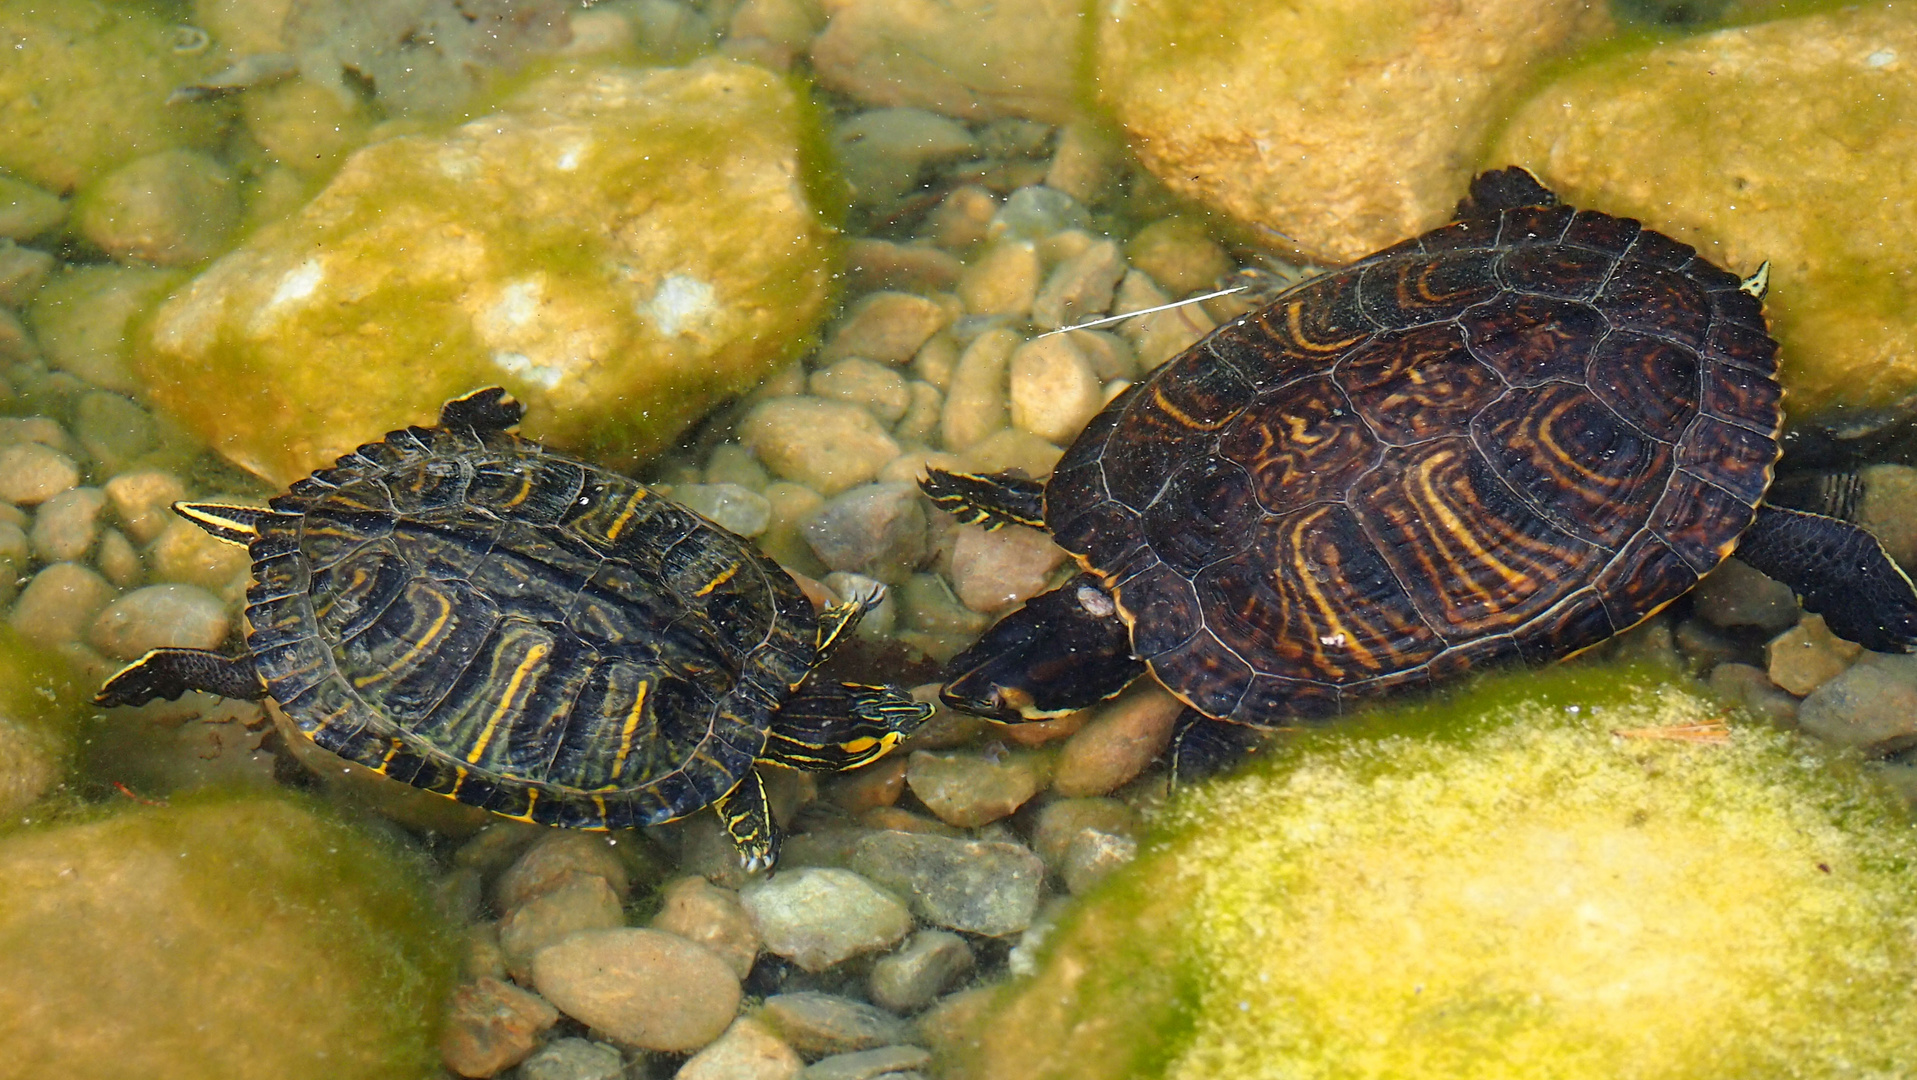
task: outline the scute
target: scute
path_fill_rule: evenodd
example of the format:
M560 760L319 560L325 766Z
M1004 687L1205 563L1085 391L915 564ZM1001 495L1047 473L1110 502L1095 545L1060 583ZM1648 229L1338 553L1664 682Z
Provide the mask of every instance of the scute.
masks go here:
M1756 299L1689 247L1626 219L1552 204L1480 213L1467 204L1458 221L1284 292L1269 305L1225 324L1112 403L1065 454L1046 492L1045 516L1057 540L1112 586L1140 656L1163 685L1208 716L1259 725L1336 712L1353 700L1504 658L1555 660L1623 631L1687 590L1730 551L1771 481L1781 423L1775 352Z

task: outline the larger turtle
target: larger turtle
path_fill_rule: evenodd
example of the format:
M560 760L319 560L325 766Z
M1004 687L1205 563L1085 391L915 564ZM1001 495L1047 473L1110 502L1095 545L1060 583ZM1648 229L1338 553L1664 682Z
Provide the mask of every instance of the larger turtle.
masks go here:
M1146 671L1190 706L1188 716L1262 727L1338 712L1355 701L1503 660L1556 661L1630 628L1687 591L1731 553L1789 585L1841 635L1875 650L1908 649L1917 638L1917 591L1871 535L1842 520L1763 504L1779 454L1781 387L1761 305L1767 270L1742 279L1638 221L1566 206L1522 169L1479 175L1452 223L1279 294L1270 305L1227 323L1111 402L1066 452L1048 483L934 471L923 484L933 499L971 521L1047 527L1085 572L1002 620L952 664L943 697L955 707L1008 721L1059 715L1109 696Z
M513 818L591 831L653 825L714 806L749 869L771 866L779 843L756 763L825 771L855 767L886 753L931 711L898 689L810 679L813 670L877 599L860 595L817 614L792 578L747 541L635 482L526 442L511 431L524 410L495 386L446 403L436 427L398 430L298 482L263 508L208 503L176 503L175 510L221 540L248 545L253 562L243 655L173 648L155 650L115 675L95 697L101 705L132 705L197 689L236 699L271 697L320 747L407 783Z

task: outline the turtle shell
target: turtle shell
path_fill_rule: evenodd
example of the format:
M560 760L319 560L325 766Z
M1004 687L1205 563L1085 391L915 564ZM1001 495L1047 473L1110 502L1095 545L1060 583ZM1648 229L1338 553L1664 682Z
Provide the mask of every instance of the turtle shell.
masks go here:
M1252 723L1335 712L1351 698L1429 682L1478 664L1519 656L1537 663L1563 657L1631 627L1689 589L1729 553L1768 487L1779 451L1780 389L1760 301L1692 248L1627 219L1561 206L1526 206L1458 221L1280 294L1271 305L1229 322L1112 402L1065 454L1046 489L1045 517L1057 540L1111 585L1138 654L1168 688L1209 717Z
M744 777L765 744L768 719L816 660L814 610L790 576L739 538L637 483L501 432L414 427L363 447L277 496L250 547L254 577L246 610L246 639L269 695L321 747L406 782L512 817L577 828L621 828L672 820L714 802Z

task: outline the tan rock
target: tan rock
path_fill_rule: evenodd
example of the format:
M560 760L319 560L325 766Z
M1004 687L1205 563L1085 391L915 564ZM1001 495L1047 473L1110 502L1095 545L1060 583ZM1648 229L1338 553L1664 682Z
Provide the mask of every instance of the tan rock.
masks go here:
M1001 429L972 444L963 455L968 467L976 472L993 473L1016 470L1028 477L1041 478L1048 476L1063 454L1062 448L1031 433L1016 429Z
M966 267L957 285L956 291L968 313L976 315L1003 315L1020 319L1030 313L1040 280L1042 268L1035 244L1029 240L1009 238L986 249Z
M1061 0L958 0L841 0L829 7L830 22L812 44L811 55L820 83L872 105L914 105L969 120L1016 114L1056 123L1068 119L1074 112L1073 64L1061 62L1060 44L1076 39L1083 14L1079 5Z
M1014 331L997 329L981 334L965 347L951 373L941 425L941 438L947 450L962 451L1005 425L1009 416L1006 399L1009 358L1021 339Z
M1223 247L1214 239L1202 221L1188 217L1168 217L1148 224L1127 242L1126 251L1130 265L1146 273L1169 292L1181 296L1213 288L1218 279L1231 272L1233 264Z
M1043 788L1046 777L1046 762L1041 756L1023 751L1005 754L994 759L970 751L945 752L915 751L909 755L906 779L914 795L945 823L963 828L974 828L1010 815Z
M703 877L694 875L670 882L660 892L660 909L650 922L651 928L675 934L704 946L723 959L739 978L744 979L751 970L761 944L759 935L735 891L711 884Z
M1096 709L1090 722L1060 748L1051 786L1056 793L1069 797L1102 795L1115 789L1137 775L1168 746L1174 722L1186 706L1148 677L1111 702Z
M798 1053L754 1018L742 1017L734 1022L721 1037L686 1061L675 1075L676 1080L794 1080L806 1067Z
M1006 526L994 531L968 525L956 529L952 557L953 588L960 600L973 610L989 614L1004 610L1041 592L1048 586L1052 572L1066 560L1066 553L1053 542L1047 533L1020 526Z
M810 397L781 397L761 402L741 423L741 439L777 477L805 484L828 497L871 481L899 452L899 447L871 413L856 405Z
M1102 381L1069 335L1055 335L1026 342L1013 352L1009 365L1009 398L1011 425L1055 444L1068 446L1104 404Z
M1188 304L1131 318L1119 325L1119 332L1136 353L1139 367L1148 371L1174 358L1208 333L1217 324L1201 305ZM1145 272L1133 269L1121 281L1113 308L1118 313L1142 311L1169 303L1171 299Z
M620 899L602 876L579 871L566 871L553 885L508 911L499 923L499 943L507 969L518 981L530 981L533 958L539 950L559 942L577 931L615 929L625 925Z
M831 779L827 785L827 799L855 815L875 807L895 805L903 791L907 764L905 755L894 753L872 764Z
M261 229L176 294L147 324L138 363L151 395L230 458L272 480L285 483L392 427L432 421L441 402L478 386L501 382L528 406L526 435L617 465L637 462L668 444L712 402L742 392L779 367L821 316L831 287L831 234L805 192L800 146L815 133L791 86L764 68L709 58L680 68L568 70L529 83L492 114L441 137L411 136L380 140L352 155L325 189L294 216Z
M885 291L870 294L860 300L834 330L820 354L820 359L828 363L851 355L890 364L902 364L910 360L924 342L950 321L951 313L934 299L907 293Z
M560 885L574 872L593 875L603 879L617 899L623 900L628 893L630 876L626 865L615 852L606 835L563 829L539 830L536 840L500 874L493 888L495 903L503 910L511 910Z
M1265 228L1268 240L1319 262L1346 262L1447 220L1475 163L1474 156L1503 114L1510 95L1530 80L1538 64L1603 31L1609 21L1601 6L1577 0L1489 0L1468 4L1405 0L1320 0L1249 6L1229 0L1145 0L1116 7L1096 22L1094 63L1099 97L1111 108L1143 163L1169 187Z
M1781 688L1801 698L1846 671L1863 651L1861 646L1837 637L1830 632L1821 616L1808 614L1796 626L1772 639L1766 646L1768 673L1772 682Z
M564 1012L621 1042L649 1050L687 1052L704 1047L722 1034L735 1016L741 997L738 978L724 960L710 950L672 934L646 929L630 928L579 932L535 954L532 979L541 994Z
M538 1035L558 1022L558 1011L537 995L492 977L483 977L456 989L441 1034L440 1049L445 1066L462 1076L478 1078L490 1077L524 1060L539 1044Z
M1906 3L1858 6L1671 40L1648 48L1605 54L1546 87L1516 112L1492 151L1492 160L1527 166L1572 203L1639 218L1741 274L1767 259L1773 264L1767 310L1780 352L1793 421L1839 406L1890 406L1917 390L1917 285L1909 279L1907 253L1917 245L1917 220L1909 212L1917 181L1902 164L1917 156L1917 131L1896 119L1917 112L1917 10Z

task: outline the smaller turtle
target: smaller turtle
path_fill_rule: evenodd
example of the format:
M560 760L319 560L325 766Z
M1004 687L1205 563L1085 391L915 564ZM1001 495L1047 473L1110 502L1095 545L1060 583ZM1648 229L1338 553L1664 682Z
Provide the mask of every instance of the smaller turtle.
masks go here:
M265 508L184 501L173 509L217 538L250 548L254 581L247 594L244 655L178 648L155 649L113 676L94 698L101 706L134 705L196 689L240 700L272 697L297 727L324 749L407 783L519 820L594 831L654 825L713 806L749 870L771 867L780 844L757 765L820 771L850 769L882 757L931 712L898 688L816 680L810 674L880 598L864 594L816 613L791 576L742 538L629 479L544 449L512 432L524 409L495 386L446 403L436 427L398 430L293 485Z

